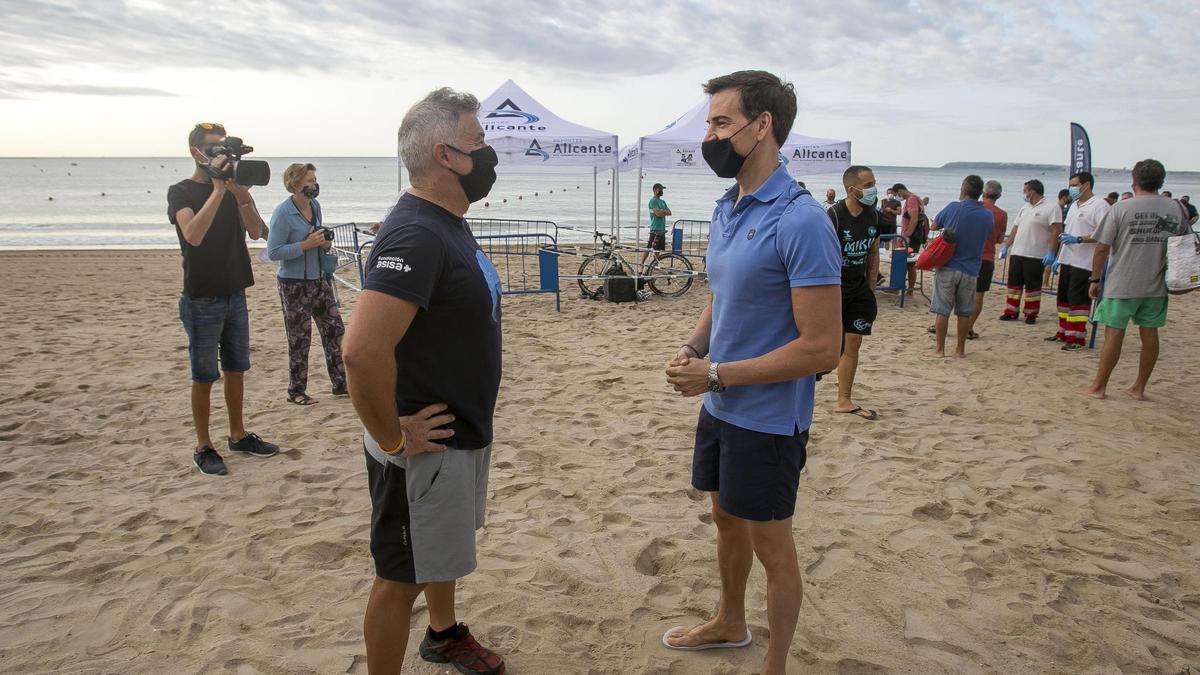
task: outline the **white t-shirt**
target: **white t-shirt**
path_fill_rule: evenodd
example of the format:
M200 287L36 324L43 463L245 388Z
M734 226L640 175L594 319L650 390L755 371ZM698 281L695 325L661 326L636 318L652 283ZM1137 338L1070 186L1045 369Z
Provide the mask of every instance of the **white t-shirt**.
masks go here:
M1036 205L1028 203L1024 204L1017 215L1016 223L1017 233L1010 254L1032 258L1041 259L1051 250L1050 231L1052 224L1063 222L1061 207L1053 200L1044 197Z
M1103 198L1094 195L1085 203L1074 202L1071 206L1066 219L1064 233L1073 235L1092 237L1111 207ZM1060 246L1059 260L1060 264L1091 271L1094 252L1096 247L1095 243L1074 244Z

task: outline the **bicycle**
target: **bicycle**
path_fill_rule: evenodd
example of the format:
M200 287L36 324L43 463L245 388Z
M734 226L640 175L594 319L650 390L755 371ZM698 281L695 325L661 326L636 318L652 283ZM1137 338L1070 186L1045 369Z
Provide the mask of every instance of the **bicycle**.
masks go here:
M586 256L577 272L577 281L583 295L590 299L599 298L603 292L605 279L612 276L632 276L633 264L621 255L619 247L614 245L614 237L596 231L595 235L601 242L602 252ZM684 256L676 253L655 251L653 261L642 267L640 275L653 293L667 297L678 297L690 290L695 274L691 262Z

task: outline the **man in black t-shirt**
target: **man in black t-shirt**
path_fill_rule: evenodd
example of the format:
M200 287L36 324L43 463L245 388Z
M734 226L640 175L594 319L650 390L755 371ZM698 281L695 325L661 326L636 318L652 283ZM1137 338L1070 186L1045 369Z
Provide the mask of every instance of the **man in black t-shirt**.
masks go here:
M852 414L872 421L878 418L878 413L855 404L852 399L852 391L863 337L871 334L877 314L877 304L873 288L879 267L879 253L878 249L880 218L875 208L877 197L876 181L872 169L855 164L842 174L847 197L828 209L828 214L837 232L843 251L841 292L842 296L843 350L838 367L838 399L834 412Z
M168 217L176 229L182 256L184 287L179 303L180 317L187 335L192 379L191 408L198 444L192 459L201 472L208 475L225 475L227 470L209 435L211 385L221 377L218 366L225 376L224 392L229 420L229 449L260 458L275 455L280 448L246 431L243 418L244 373L250 369L249 328L245 289L254 284L245 238L261 239L266 229L248 188L221 176L227 157L210 158L206 151L223 140L227 133L220 124L200 123L189 133L189 150L197 167L191 177L168 188Z
M476 569L475 530L483 527L495 408L501 373L500 278L463 219L471 203L486 196L495 180L496 152L485 143L476 97L445 88L434 91L407 112L399 132L400 155L412 183L383 222L365 266L365 280L343 347L351 399L365 428L364 447L372 506L370 545L376 573L363 624L370 672L401 673L414 600L424 592L430 620L418 653L427 661L452 664L463 673L500 673L504 667L502 658L476 642L466 625L455 620L455 582Z

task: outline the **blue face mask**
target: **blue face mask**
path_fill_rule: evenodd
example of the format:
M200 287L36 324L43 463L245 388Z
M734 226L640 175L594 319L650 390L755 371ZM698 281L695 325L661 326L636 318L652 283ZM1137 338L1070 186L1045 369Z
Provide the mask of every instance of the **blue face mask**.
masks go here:
M1029 203L1031 201L1029 196L1027 193L1023 195L1023 200L1025 203Z
M861 204L868 206L874 205L877 199L877 188L873 186L860 191L863 192L858 199Z
M1068 190L1071 201L1077 201L1081 195L1082 191L1080 186L1069 186Z

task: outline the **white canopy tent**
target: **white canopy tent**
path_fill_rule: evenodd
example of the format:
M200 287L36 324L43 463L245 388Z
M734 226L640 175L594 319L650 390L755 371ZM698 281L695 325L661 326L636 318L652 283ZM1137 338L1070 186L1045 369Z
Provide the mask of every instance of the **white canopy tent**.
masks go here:
M702 157L701 145L707 130L707 114L710 101L706 98L658 133L643 137L620 150L620 171L638 169L638 202L637 235L639 242L643 206L641 202L643 168L664 171L713 173ZM851 165L851 141L810 137L792 132L780 152L787 161L787 171L794 177L815 174L840 172Z
M616 135L587 127L565 120L553 113L511 80L507 80L482 102L478 117L485 134L485 140L497 153L499 160L498 172L514 171L551 172L567 169L593 169L594 227L597 219L596 176L600 169L614 170L613 183L616 178L618 140ZM398 152L398 164L403 168Z

